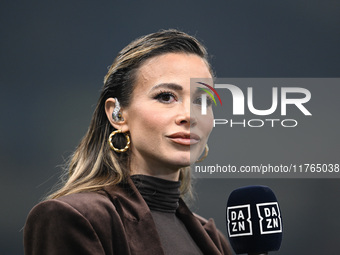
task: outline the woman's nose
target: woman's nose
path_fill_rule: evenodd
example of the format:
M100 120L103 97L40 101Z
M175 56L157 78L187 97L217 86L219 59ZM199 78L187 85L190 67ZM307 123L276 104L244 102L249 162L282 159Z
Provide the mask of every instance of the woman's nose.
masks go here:
M191 110L191 106L190 102L182 105L181 109L178 111L180 111L176 119L176 124L179 125L186 125L190 127L192 127L196 125L197 123L197 119L195 115Z

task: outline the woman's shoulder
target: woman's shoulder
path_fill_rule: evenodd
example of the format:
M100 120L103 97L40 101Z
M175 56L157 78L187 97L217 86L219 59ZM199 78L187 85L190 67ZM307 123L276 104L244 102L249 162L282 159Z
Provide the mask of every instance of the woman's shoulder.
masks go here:
M55 199L51 199L38 203L29 213L24 229L25 254L61 254L105 254L104 249L109 255L112 248L112 241L115 231L121 233L124 231L121 219L114 205L105 192L85 192L83 193L77 193L64 196Z
M86 219L91 222L99 217L102 219L106 218L110 218L114 215L116 210L114 205L106 194L105 192L100 191L96 192L90 192L76 193L63 196L55 199L51 199L43 201L39 203L31 210L29 214L29 218L33 219L37 218L41 219L47 217L51 218L55 218L76 217L81 217Z
M105 212L115 210L115 206L107 195L104 191L98 191L94 192L88 192L76 193L60 197L54 200L58 203L62 203L73 208L78 211L85 216L88 214L95 214L99 215Z

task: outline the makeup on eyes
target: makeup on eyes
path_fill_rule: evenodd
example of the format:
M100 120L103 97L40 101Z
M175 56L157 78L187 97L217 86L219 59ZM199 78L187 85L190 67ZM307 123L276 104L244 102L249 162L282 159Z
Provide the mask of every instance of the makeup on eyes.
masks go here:
M211 106L212 105L214 100L211 97L211 92L209 95L206 91L205 93L206 90L210 91L210 89L206 88L205 87L203 91L201 87L196 87L196 89L194 93L194 98L197 98L194 100L194 104L195 102L200 105L202 100L200 99L202 99L202 95L206 95L207 102L207 106Z
M182 86L174 83L161 83L151 88L152 96L153 99L157 100L162 103L169 104L173 102L179 101L178 91L179 92L183 90ZM213 102L213 100L210 95L205 92L199 87L198 86L196 90L195 90L193 98L194 98L193 103L196 104L201 105L201 95L203 94L207 94L207 106L211 106ZM170 99L172 96L173 100Z
M155 96L152 97L162 103L166 103L168 104L178 100L176 95L171 91L162 91L164 90L159 91ZM170 97L174 98L172 99L174 100L170 101Z

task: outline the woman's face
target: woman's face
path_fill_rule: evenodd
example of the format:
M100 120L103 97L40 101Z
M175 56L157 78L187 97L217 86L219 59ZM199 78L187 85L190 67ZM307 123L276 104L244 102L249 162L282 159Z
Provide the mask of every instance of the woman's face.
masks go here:
M131 139L131 168L132 174L140 173L163 177L172 175L173 179L178 179L178 169L189 165L195 162L203 151L213 126L213 117L212 108L208 106L207 115L201 115L201 98L202 90L190 88L190 78L212 78L206 63L202 58L194 54L174 53L169 53L148 59L137 71L134 89L131 98L130 105L121 111L125 123L119 128L129 132Z

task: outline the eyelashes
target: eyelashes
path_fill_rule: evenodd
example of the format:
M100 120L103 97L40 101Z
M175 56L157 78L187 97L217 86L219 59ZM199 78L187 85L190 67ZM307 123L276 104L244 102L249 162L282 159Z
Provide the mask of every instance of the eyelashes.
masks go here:
M177 98L175 94L169 91L161 91L153 98L155 99L162 103L170 104L171 103L177 101Z
M193 102L195 104L202 105L202 97L200 96L196 98ZM207 103L207 105L208 107L212 105L213 101L209 95L206 97Z
M178 100L178 97L173 92L169 91L160 91L160 92L156 94L153 98L161 103L168 104L179 101ZM199 95L193 100L193 104L200 105L202 104L202 99L201 95ZM211 106L213 103L213 101L209 95L205 98L207 99L207 106Z

